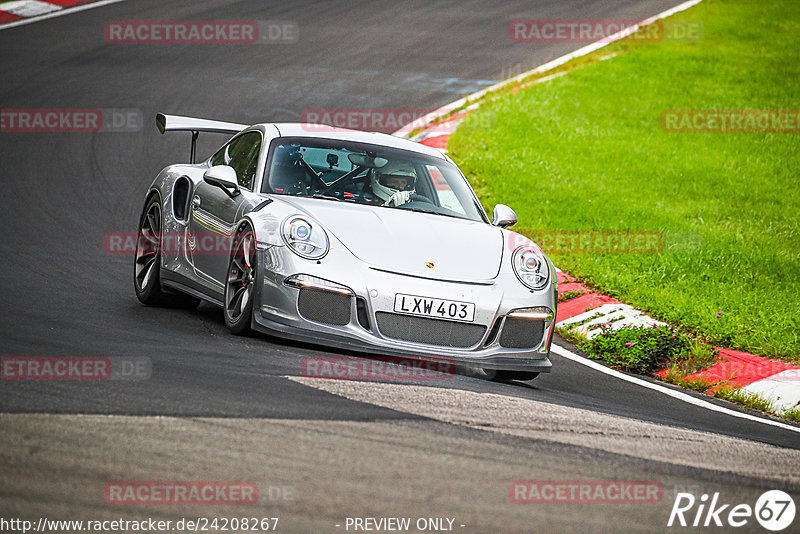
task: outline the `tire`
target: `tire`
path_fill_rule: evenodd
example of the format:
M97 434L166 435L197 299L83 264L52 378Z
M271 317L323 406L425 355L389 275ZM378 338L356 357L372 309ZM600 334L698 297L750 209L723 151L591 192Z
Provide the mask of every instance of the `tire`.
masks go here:
M160 255L160 249L163 219L161 213L160 201L158 195L153 195L148 201L140 219L138 232L134 266L134 287L138 300L142 303L149 306L181 307L192 308L197 306L199 299L185 294L165 292L161 286L159 269L161 264Z
M535 379L541 373L537 372L516 371L502 370L485 370L489 376L493 376L492 380L499 381L527 381Z
M257 271L257 260L255 236L251 227L246 223L239 228L234 238L225 283L224 301L223 311L226 325L231 332L238 335L250 334L253 309L255 286L255 279Z

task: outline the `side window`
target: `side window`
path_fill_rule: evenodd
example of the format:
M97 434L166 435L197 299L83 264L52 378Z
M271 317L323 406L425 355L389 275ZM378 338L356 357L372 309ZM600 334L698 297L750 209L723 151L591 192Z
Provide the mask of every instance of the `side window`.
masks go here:
M236 171L238 183L242 187L252 191L253 182L255 177L261 143L261 134L258 132L250 132L235 139L222 148L211 158L211 165L229 165Z

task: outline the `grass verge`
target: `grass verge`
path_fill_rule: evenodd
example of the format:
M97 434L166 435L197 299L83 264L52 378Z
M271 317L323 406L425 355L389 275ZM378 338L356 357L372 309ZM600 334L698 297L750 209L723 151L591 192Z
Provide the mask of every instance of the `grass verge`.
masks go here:
M627 327L614 330L609 323L602 323L600 327L600 333L590 339L575 339L577 347L586 352L590 358L602 360L614 367L625 371L648 375L669 366L673 375L693 373L706 368L715 363L717 353L708 346L693 340L684 334L672 328L663 326L653 327Z
M605 292L715 344L800 364L800 185L800 133L669 133L661 129L660 118L664 110L796 109L800 96L800 85L790 82L800 76L800 58L795 49L800 36L800 2L783 0L757 4L748 0L706 0L674 18L701 21L705 32L702 42L653 42L621 41L559 68L569 74L528 86L512 95L513 87L491 96L454 132L448 148L469 178L487 209L498 203L511 203L519 215L521 232L543 241L541 236L560 231L656 232L664 238L660 254L551 253L556 264Z
M717 361L718 352L713 348L670 327L629 327L616 330L611 329L609 323L600 324L601 333L591 339L572 328L557 327L558 334L572 342L590 358L600 360L617 369L638 374L651 375L660 370L666 371L660 377L663 381L703 393L709 392L716 397L750 408L800 423L800 406L788 408L776 407L773 400L728 384L695 377L691 375L709 367Z

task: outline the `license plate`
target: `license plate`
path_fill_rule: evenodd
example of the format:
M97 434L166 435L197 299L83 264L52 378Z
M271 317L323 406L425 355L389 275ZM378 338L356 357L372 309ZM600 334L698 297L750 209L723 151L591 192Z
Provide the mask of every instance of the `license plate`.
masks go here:
M471 303L431 298L402 294L396 294L394 304L394 311L400 313L467 322L473 322L475 313L475 304Z

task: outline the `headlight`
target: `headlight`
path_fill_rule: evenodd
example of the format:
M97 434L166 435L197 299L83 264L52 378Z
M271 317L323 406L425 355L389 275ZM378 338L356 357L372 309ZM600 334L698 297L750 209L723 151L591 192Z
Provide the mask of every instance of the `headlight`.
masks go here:
M300 216L294 216L286 219L282 226L282 237L291 250L300 256L304 258L315 260L320 259L326 255L329 249L329 241L327 235L321 226L317 225Z
M515 250L512 257L512 261L515 274L523 285L533 290L541 290L547 285L550 274L546 258L542 252L537 248L533 248L529 246L521 246Z

